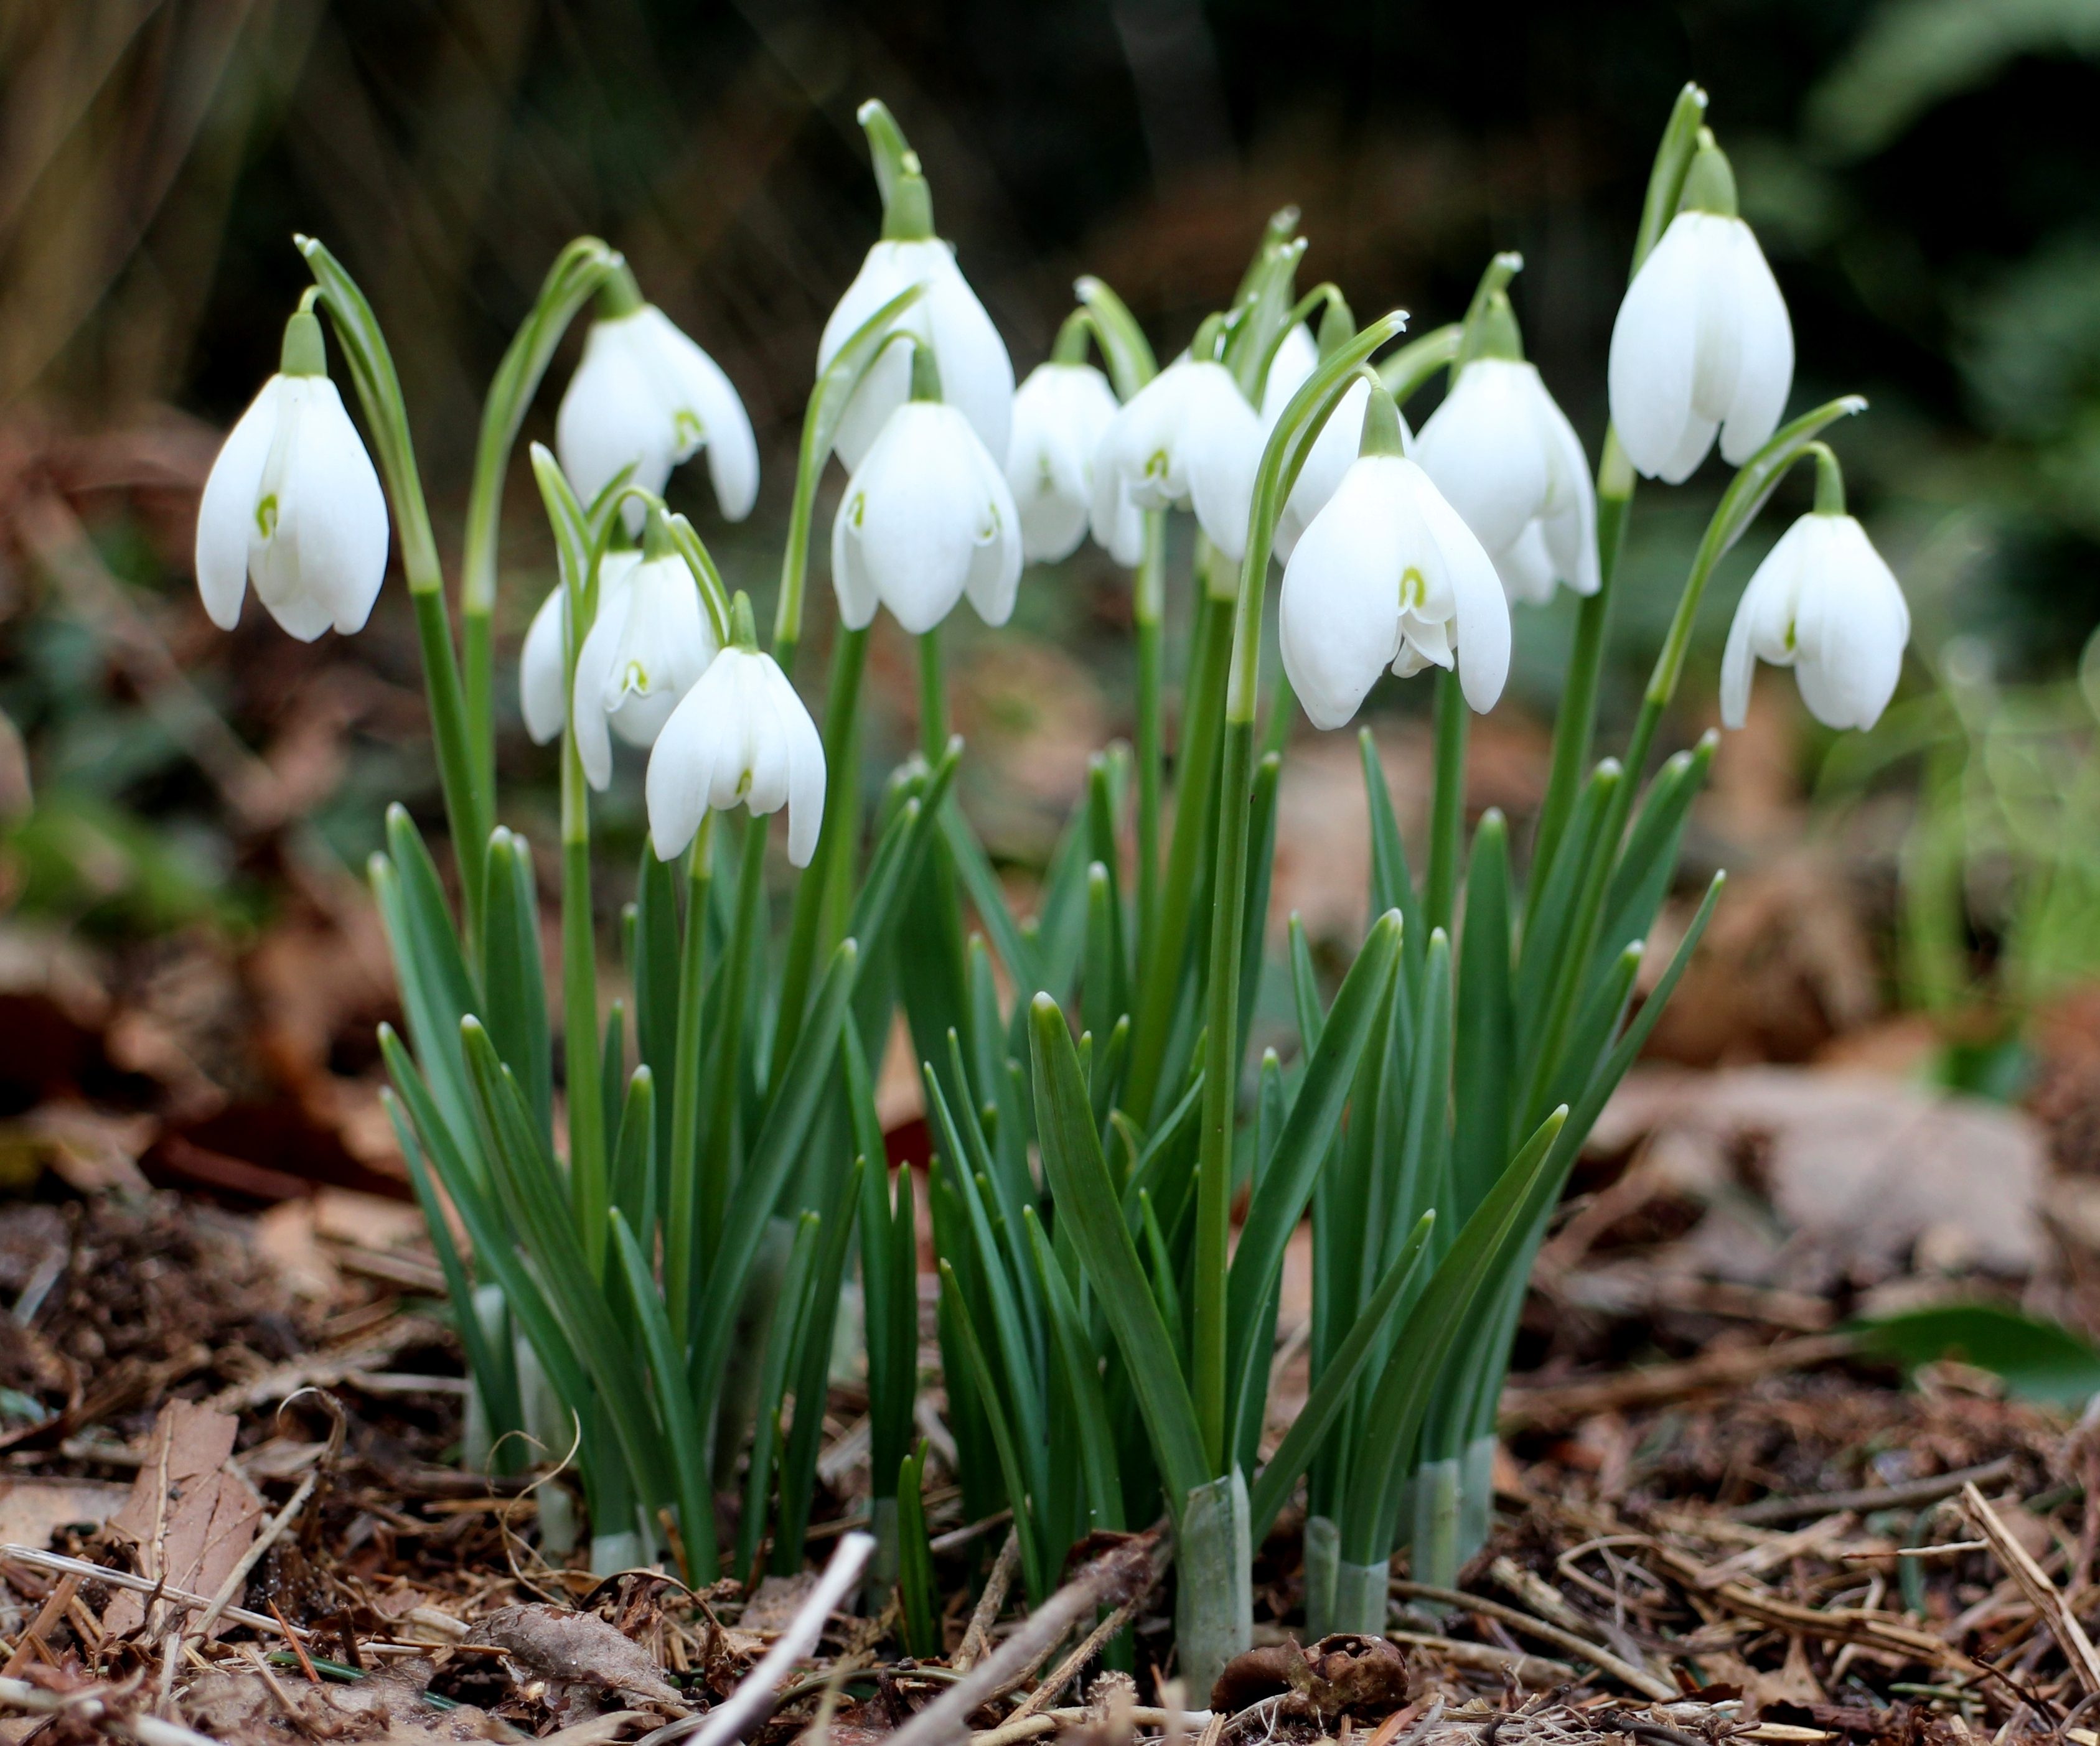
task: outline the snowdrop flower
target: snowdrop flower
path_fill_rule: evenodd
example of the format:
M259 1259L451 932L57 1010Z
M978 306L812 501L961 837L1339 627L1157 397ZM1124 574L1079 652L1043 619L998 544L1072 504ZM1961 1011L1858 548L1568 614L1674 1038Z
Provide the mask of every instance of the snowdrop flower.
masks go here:
M1898 582L1857 520L1843 512L1842 494L1833 505L1828 485L1820 482L1817 510L1798 518L1779 540L1754 574L1737 608L1723 654L1721 703L1724 724L1739 729L1745 719L1755 661L1793 667L1802 700L1816 719L1834 730L1873 728L1894 693L1910 629L1907 605ZM1825 482L1835 479L1835 465L1819 453Z
M1483 713L1498 700L1507 675L1511 633L1507 605L1488 553L1418 465L1401 454L1397 410L1383 390L1370 396L1361 454L1298 543L1286 569L1280 604L1281 646L1286 671L1310 719L1321 730L1340 727L1350 719L1383 668L1405 677L1433 664L1457 671L1467 703Z
M567 589L558 583L545 597L531 623L521 651L519 686L522 711L528 734L535 744L548 744L558 737L567 716L566 663ZM641 556L636 551L607 552L600 560L598 622L602 622L617 596L622 596Z
M643 302L630 271L622 267L601 295L601 314L589 329L581 359L564 393L558 414L556 448L560 462L581 500L587 505L624 469L633 465L632 483L660 495L673 469L704 448L712 487L723 514L734 522L748 515L757 499L759 461L753 428L734 386L714 360L655 307ZM624 508L630 533L641 529L642 505L631 499Z
M1021 519L1008 483L963 410L939 399L939 375L929 350L914 346L914 398L895 408L850 480L835 518L832 542L832 578L844 624L857 630L872 622L878 604L885 605L907 632L922 635L941 623L965 593L985 624L1002 625L1012 611L1022 561Z
M1086 534L1092 494L1095 454L1119 407L1105 375L1088 364L1052 360L1033 370L1015 395L1005 473L1017 510L1024 557L1031 562L1057 562L1071 554ZM1142 525L1129 531L1141 543Z
M1718 428L1722 455L1739 466L1770 439L1778 425L1790 387L1794 358L1791 326L1780 289L1748 225L1737 215L1733 174L1709 134L1702 134L1679 212L1637 273L1617 315L1609 353L1608 383L1612 420L1629 458L1643 474L1680 483L1701 464Z
M918 161L880 104L863 104L858 117L871 143L885 202L885 231L827 320L820 339L817 367L819 377L854 333L885 304L915 284L925 291L898 320L895 329L931 346L938 359L946 402L962 411L988 452L1002 458L1008 452L1015 390L1012 361L995 326L957 267L952 245L934 236L930 194ZM840 421L833 446L848 469L857 470L895 411L911 394L911 364L898 347L885 345L862 377Z
M820 832L827 773L821 739L806 708L772 656L758 651L748 600L739 593L734 602L734 637L677 706L656 741L646 774L646 792L651 837L660 859L668 860L686 849L708 809L727 810L741 802L759 818L789 806L789 860L798 867L809 865Z
M1142 553L1118 542L1128 522L1127 510L1192 507L1200 528L1222 554L1236 562L1244 554L1248 519L1264 441L1262 422L1223 364L1196 360L1185 353L1123 406L1104 436L1095 463L1092 523L1096 537L1124 565L1134 564Z
M324 341L318 318L303 308L286 324L280 372L271 377L232 430L214 463L199 505L195 558L199 589L209 617L223 630L236 628L249 580L267 610L289 634L310 642L330 628L350 635L364 625L383 581L389 545L387 506L375 469L325 370Z
M648 542L642 553L607 554L601 564L600 607L577 657L572 702L578 751L588 781L598 791L608 787L612 772L610 731L638 748L652 746L677 704L717 658L718 644L690 568L663 531L661 510L651 509ZM625 576L607 580L615 558L624 558Z
M1533 365L1515 355L1515 328L1503 293L1490 299L1491 350L1461 366L1449 394L1424 425L1412 452L1491 556L1510 601L1544 605L1558 580L1586 596L1599 588L1595 491L1582 443Z

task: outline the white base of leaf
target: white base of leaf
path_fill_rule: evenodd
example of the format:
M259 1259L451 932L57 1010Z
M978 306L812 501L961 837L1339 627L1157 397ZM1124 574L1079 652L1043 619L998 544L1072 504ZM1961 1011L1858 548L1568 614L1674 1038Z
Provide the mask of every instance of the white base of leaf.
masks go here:
M1330 1632L1346 1632L1367 1636L1382 1635L1387 1628L1390 1572L1389 1563L1360 1564L1343 1561L1337 1565L1334 1612L1328 1626Z
M594 1534L590 1543L589 1566L592 1575L602 1576L642 1567L647 1561L647 1554L639 1532ZM554 1487L541 1487L540 1494L542 1497Z
M1446 1588L1454 1586L1459 1563L1461 1460L1454 1457L1423 1462L1415 1475L1410 1565L1415 1581Z
M1227 1663L1251 1647L1252 1627L1251 1561L1249 1501L1243 1475L1236 1467L1233 1474L1190 1491L1184 1503L1176 1551L1177 1576L1176 1636L1178 1666L1192 1705L1207 1704L1210 1692Z
M1458 1563L1462 1567L1471 1560L1485 1544L1493 1525L1493 1468L1499 1440L1491 1432L1469 1443L1462 1458L1458 1529Z
M893 1496L871 1499L869 1528L876 1543L862 1577L861 1609L868 1616L879 1616L887 1605L898 1580L900 1567L900 1543L898 1499Z
M1339 1528L1332 1519L1322 1516L1308 1517L1304 1532L1304 1557L1305 1579L1306 1642L1315 1642L1330 1633L1334 1611L1339 1558Z

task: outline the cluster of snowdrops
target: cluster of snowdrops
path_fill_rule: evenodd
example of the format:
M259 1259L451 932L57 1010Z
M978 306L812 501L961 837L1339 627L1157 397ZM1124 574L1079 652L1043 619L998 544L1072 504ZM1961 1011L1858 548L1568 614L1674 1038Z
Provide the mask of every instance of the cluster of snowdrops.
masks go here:
M687 518L661 494L673 468L704 455L727 518L757 501L758 446L734 383L594 238L566 251L506 356L488 397L470 503L455 633L405 410L377 321L332 254L309 238L315 283L285 328L282 366L229 434L199 517L196 571L208 611L230 628L249 583L292 634L364 624L397 535L425 659L457 895L397 808L373 870L409 1031L384 1036L390 1101L457 1307L479 1411L543 1443L574 1444L590 1513L594 1564L675 1556L689 1577L800 1566L841 1285L858 1263L874 1496L873 1583L920 1653L938 1649L921 1485L915 1192L930 1197L938 1251L946 1410L967 1508L1012 1510L1028 1588L1039 1599L1074 1540L1171 1519L1183 1572L1177 1607L1184 1668L1204 1681L1246 1642L1251 1547L1302 1481L1309 1627L1379 1629L1387 1557L1411 1541L1418 1572L1448 1572L1486 1532L1494 1404L1524 1282L1573 1152L1666 999L1716 894L1644 1004L1633 997L1712 739L1646 768L1713 569L1801 460L1817 469L1815 506L1782 536L1749 582L1727 642L1723 715L1740 725L1757 659L1793 667L1808 707L1833 727L1866 727L1898 681L1909 624L1900 589L1846 513L1841 472L1819 434L1861 405L1847 398L1782 423L1794 347L1785 304L1692 87L1665 128L1608 359L1611 424L1594 470L1538 370L1526 360L1508 288L1521 262L1497 256L1462 319L1405 340L1406 316L1360 325L1332 285L1298 293L1304 245L1287 212L1264 236L1230 307L1159 366L1114 292L1082 279L1051 355L1017 387L1006 344L937 234L924 166L880 104L863 109L885 211L883 233L825 327L805 424L770 646ZM940 627L966 596L988 624L1003 624L1030 562L1057 562L1090 537L1133 575L1136 738L1099 757L1036 914L1017 919L948 786L960 752L944 703ZM1245 1059L1263 948L1278 759L1295 708L1335 730L1383 673L1436 674L1436 755L1427 855L1410 872L1373 747L1365 743L1374 843L1372 926L1339 985L1330 990L1295 925L1286 945L1301 1048ZM562 745L562 1029L567 1038L559 1121L530 846L496 821L492 609L504 471L525 413L565 329L595 303L580 361L532 466L556 537L561 579L532 620L518 683L528 729ZM1607 611L1636 476L1682 482L1717 441L1734 474L1694 562L1624 760L1590 761ZM1512 611L1565 587L1582 597L1546 799L1521 883L1505 822L1489 813L1467 838L1466 713L1492 708L1507 673ZM608 1011L598 989L589 793L611 781L615 740L647 751L649 838L620 935L632 994ZM868 625L883 607L919 642L924 742L863 817L856 709ZM924 1189L885 1170L867 1061L902 1014L923 1064L938 1158ZM1315 1231L1312 1395L1276 1442L1267 1415L1284 1241L1309 1210ZM822 726L794 681L816 496L835 453L849 474L831 527L839 628ZM1161 632L1170 514L1193 516L1189 642L1170 755ZM785 805L788 860L799 870L777 931L759 819ZM1258 656L1272 558L1281 564L1281 678L1266 689ZM321 310L367 413L376 465L328 374ZM1436 377L1449 389L1418 432L1402 412Z

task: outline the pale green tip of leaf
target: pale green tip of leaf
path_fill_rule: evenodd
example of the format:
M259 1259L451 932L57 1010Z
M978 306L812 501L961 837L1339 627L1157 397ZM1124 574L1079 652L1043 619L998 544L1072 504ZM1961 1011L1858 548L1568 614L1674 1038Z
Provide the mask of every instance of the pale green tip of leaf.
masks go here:
M479 1017L472 1014L462 1015L460 1023L461 1032L463 1040L471 1040L477 1038L486 1038L485 1028Z

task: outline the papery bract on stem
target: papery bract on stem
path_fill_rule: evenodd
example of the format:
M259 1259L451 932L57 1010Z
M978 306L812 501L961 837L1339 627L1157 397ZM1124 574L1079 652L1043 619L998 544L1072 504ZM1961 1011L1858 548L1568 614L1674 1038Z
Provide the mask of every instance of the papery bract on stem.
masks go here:
M1224 365L1183 355L1156 377L1119 410L1096 456L1092 518L1096 536L1123 564L1136 563L1138 554L1123 542L1130 511L1190 507L1205 535L1228 558L1238 560L1245 550L1248 518L1264 440L1261 421Z
M556 446L561 463L582 501L589 502L624 468L633 467L633 483L660 495L673 469L704 448L710 478L721 513L732 522L748 517L756 500L760 462L752 424L736 390L718 364L655 306L641 302L634 292L635 307L593 321L586 337L582 358L563 395L558 415ZM625 511L630 531L640 531L642 505L630 500Z
M1871 729L1894 694L1909 633L1909 614L1900 586L1858 521L1848 514L1812 512L1798 518L1781 536L1751 576L1732 624L1723 659L1721 703L1724 725L1740 729L1745 719L1755 662L1793 667L1802 700L1816 719L1833 730Z
M389 545L389 522L385 497L371 460L325 368L318 319L302 311L288 322L281 370L270 377L222 445L199 502L195 552L197 582L207 614L222 630L236 626L248 581L280 626L301 641L313 641L330 628L346 635L363 628L383 581Z
M1050 362L1033 370L1016 394L1005 472L1019 516L1024 556L1029 562L1054 562L1070 555L1086 535L1092 496L1095 458L1103 435L1118 412L1118 404L1105 375L1091 364ZM1142 543L1140 514L1132 506L1127 510L1130 526L1116 528L1109 545L1127 550Z

